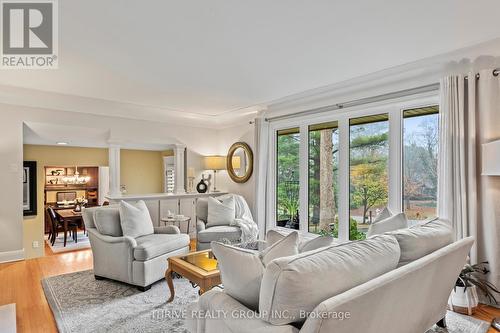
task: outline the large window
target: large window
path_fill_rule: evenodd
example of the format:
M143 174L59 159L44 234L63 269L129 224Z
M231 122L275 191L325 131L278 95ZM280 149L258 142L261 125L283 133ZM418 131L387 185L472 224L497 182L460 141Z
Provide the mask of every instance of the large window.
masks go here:
M295 229L299 229L300 218L299 213L299 155L300 137L299 128L294 128L290 129L277 131L277 146L276 152L277 156L276 165L276 222L277 226Z
M437 176L438 172L437 167L438 141L439 111L437 106L428 107L406 110L403 113L404 120L403 151L403 209L407 216L410 226L436 217L437 193Z
M274 201L269 203L268 216L277 226L320 234L329 234L343 241L365 239L367 232L379 213L387 206L394 213L405 212L411 226L436 217L437 192L439 121L438 96L421 96L410 101L403 99L389 103L380 104L364 109L358 107L334 112L322 112L316 116L309 114L300 116L295 120L274 120L269 125L273 135L270 156L274 163L270 167L274 171L268 175L275 186L272 190Z
M364 239L367 231L374 218L380 210L387 206L388 200L388 163L389 151L388 136L389 132L388 117L387 113L381 115L369 116L360 118L350 119L350 212L349 239Z
M308 231L314 233L333 233L337 238L338 234L338 145L339 141L338 130L338 124L337 121L314 125L309 126L309 158L308 162L309 174L308 173L309 220Z

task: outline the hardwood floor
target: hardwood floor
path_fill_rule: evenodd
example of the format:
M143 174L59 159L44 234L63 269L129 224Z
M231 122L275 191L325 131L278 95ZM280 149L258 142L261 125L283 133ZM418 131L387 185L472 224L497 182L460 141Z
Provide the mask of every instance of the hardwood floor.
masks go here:
M51 253L50 248L46 247L46 256L39 258L10 263L0 264L0 305L16 303L17 332L57 332L54 319L42 289L40 281L45 277L84 270L91 269L93 265L91 249L55 254ZM490 322L493 317L500 317L500 310L492 307L482 305L474 317ZM191 250L195 250L195 244L192 240ZM495 329L490 329L487 333L495 333Z

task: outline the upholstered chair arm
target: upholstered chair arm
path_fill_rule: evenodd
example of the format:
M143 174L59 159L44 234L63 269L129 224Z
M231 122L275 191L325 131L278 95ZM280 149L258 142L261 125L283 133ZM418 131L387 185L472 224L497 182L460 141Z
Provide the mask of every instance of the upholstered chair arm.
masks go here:
M154 233L157 234L180 234L180 230L177 226L171 225L166 225L168 226L154 227Z
M132 264L134 260L134 248L138 245L135 239L127 236L115 237L100 234L95 228L87 229L92 249L94 268L94 274L97 276L101 276L128 283L132 283L133 279Z

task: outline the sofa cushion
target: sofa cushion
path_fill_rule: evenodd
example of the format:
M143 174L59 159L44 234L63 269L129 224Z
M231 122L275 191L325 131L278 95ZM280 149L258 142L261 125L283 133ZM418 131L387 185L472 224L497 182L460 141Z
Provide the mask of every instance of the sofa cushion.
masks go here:
M134 249L134 259L141 261L145 261L176 250L189 246L190 242L189 236L186 234L148 234L150 235L141 236L136 238L137 245Z
M268 264L264 272L260 290L259 303L259 310L262 319L275 325L280 325L304 321L304 312L310 312L321 302L394 269L398 264L400 253L398 242L393 236L381 235L369 239L336 245L307 252L294 256L275 259ZM288 314L285 316L278 315L284 313Z
M233 196L229 196L224 198L218 199L211 197L208 198L208 207L207 228L214 226L225 225L229 225L233 223L235 218L235 200Z
M278 257L294 255L298 253L297 242L298 244L298 235L295 231L260 253L256 251L244 249L237 247L216 242L211 243L212 250L218 261L218 265L221 273L221 279L226 293L240 302L244 305L253 310L257 310L259 305L259 292L265 265Z
M452 243L453 241L453 230L450 222L438 219L434 220L422 225L417 225L408 229L402 229L387 233L387 234L395 237L399 244L401 251L399 266L405 265Z
M367 234L367 238L375 235L381 234L399 229L408 228L408 222L405 213L400 213L389 217L383 220L380 220L371 224L369 228Z
M117 237L123 236L120 219L119 209L117 206L112 208L102 208L95 210L94 215L94 222L97 229L101 234L110 236Z
M144 201L140 200L134 205L131 204L124 201L120 201L119 211L122 230L124 236L128 236L134 238L146 235L153 234L154 230L153 224L151 218L149 211Z
M201 231L197 232L197 238L198 242L204 243L208 243L212 241L219 241L223 239L226 239L230 241L238 241L241 237L241 231L239 227L233 226L214 226L216 227L211 227Z

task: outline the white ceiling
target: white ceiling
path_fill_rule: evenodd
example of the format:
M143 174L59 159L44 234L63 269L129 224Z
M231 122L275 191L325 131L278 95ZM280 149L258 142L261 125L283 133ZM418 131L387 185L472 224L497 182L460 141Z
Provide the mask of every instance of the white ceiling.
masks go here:
M148 0L107 1L99 0L70 1L59 0L60 60L58 70L1 71L0 85L12 86L130 104L135 107L125 108L112 115L135 118L158 118L158 114L185 114L190 117L223 117L256 111L268 102L309 89L339 82L388 68L412 62L500 37L500 0L405 0L332 1L274 0L237 1L233 0L192 1ZM77 112L104 113L106 108L94 109L80 106ZM138 107L144 109L143 114L137 114Z

